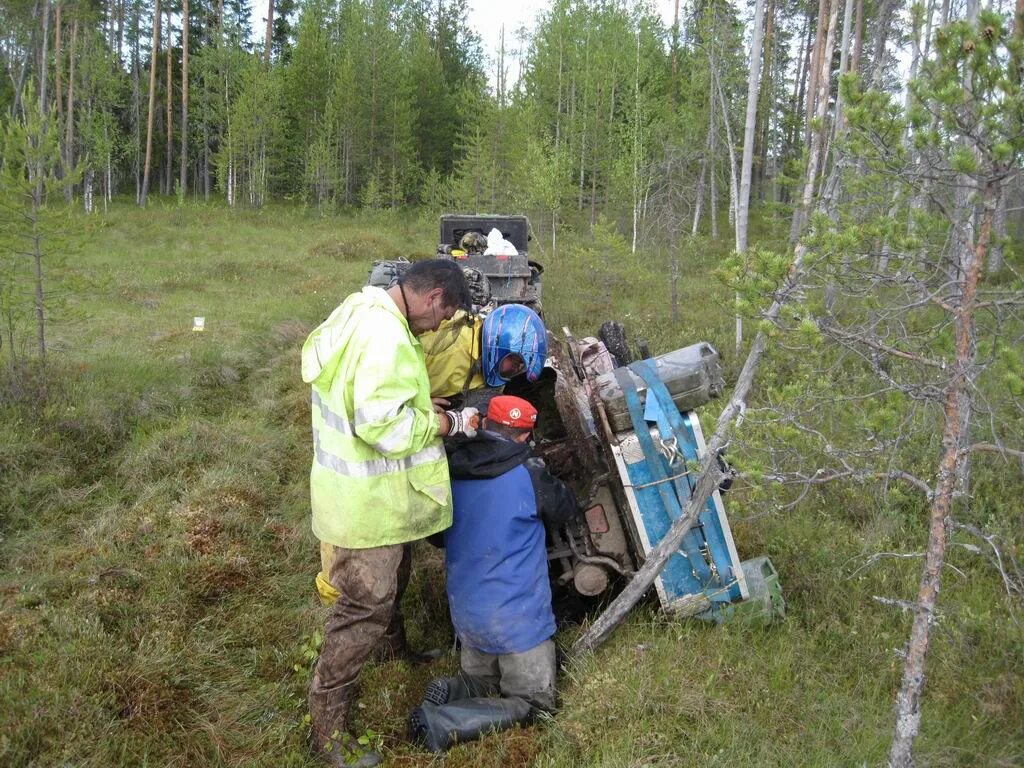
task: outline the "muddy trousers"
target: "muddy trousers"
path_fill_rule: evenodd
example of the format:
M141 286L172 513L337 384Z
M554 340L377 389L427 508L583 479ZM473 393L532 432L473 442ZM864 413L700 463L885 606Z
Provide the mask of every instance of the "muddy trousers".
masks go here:
M489 654L463 646L461 662L462 670L458 677L436 679L429 684L424 701L410 716L410 725L415 739L434 752L442 752L454 744L474 740L492 731L498 731L529 722L540 712L555 710L556 647L550 639L525 652L512 654Z
M411 546L402 544L366 549L347 549L335 547L329 573L330 581L341 595L332 606L325 625L324 640L309 689L309 708L315 748L321 749L346 730L348 713L355 694L355 684L363 665L378 648L390 629L403 624L397 608L411 571Z

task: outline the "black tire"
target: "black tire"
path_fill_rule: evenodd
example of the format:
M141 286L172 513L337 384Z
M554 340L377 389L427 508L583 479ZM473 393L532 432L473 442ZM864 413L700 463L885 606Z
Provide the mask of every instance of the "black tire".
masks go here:
M634 357L629 348L625 328L622 323L615 321L607 321L601 325L598 334L599 338L605 345L619 367L628 365L634 361Z

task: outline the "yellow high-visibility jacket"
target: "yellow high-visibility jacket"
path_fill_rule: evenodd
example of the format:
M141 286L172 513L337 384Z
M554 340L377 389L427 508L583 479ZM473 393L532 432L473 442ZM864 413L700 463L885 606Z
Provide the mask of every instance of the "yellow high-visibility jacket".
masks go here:
M426 537L452 525L451 494L446 457L441 438L437 436L439 417L433 412L422 347L390 297L381 289L369 286L348 297L307 339L302 350L302 377L312 385L312 418L314 454L310 478L313 533L322 541L339 547L359 549L402 543Z
M477 317L467 324L465 313L459 312L450 320L443 322L437 331L425 334L420 339L426 354L426 364L432 397L450 397L485 386L485 382L478 364L481 356L481 339L483 318ZM454 340L449 344L448 335L457 334Z

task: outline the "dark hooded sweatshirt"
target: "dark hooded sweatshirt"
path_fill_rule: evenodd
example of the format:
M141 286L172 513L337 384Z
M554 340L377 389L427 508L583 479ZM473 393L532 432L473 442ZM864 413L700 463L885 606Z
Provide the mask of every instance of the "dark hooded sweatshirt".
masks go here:
M475 438L457 445L448 456L453 496L453 525L445 532L447 588L453 624L463 644L486 653L503 654L524 652L551 637L555 629L548 572L544 521L560 526L576 514L576 500L571 490L549 473L540 459L531 458L529 447L484 430Z

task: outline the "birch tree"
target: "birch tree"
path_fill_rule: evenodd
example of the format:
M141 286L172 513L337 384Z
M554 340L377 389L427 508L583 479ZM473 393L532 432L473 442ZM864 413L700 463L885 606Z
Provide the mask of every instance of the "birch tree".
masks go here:
M748 243L749 206L755 130L758 87L760 72L762 37L763 32L764 0L756 0L749 63L749 73L743 150L737 206L735 235L736 239L736 250L741 258L746 254ZM740 350L743 334L743 318L737 313L736 317L735 340L736 351Z

